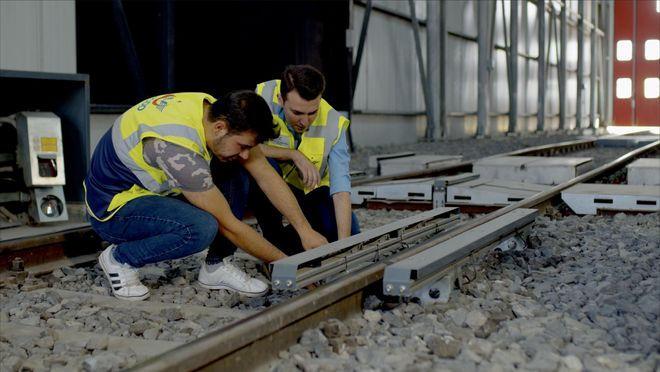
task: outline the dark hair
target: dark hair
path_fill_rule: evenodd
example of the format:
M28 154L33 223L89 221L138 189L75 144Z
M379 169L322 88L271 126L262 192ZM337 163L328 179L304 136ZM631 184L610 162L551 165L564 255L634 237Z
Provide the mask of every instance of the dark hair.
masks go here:
M322 95L325 89L325 80L323 74L317 69L309 65L288 65L285 69L282 75L280 89L282 100L286 100L286 95L295 89L301 97L306 100L312 100Z
M209 113L211 121L215 121L221 119L227 121L230 129L229 133L238 133L247 131L251 131L257 133L257 142L260 143L276 138L279 134L271 112L267 104L264 99L253 91L247 90L242 90L229 93L222 97L212 104Z

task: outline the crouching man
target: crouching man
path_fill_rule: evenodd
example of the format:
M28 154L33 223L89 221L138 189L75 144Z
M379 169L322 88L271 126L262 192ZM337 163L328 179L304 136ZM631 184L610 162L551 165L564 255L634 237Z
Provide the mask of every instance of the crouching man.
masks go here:
M278 135L269 108L263 99L252 91L233 92L218 100L205 93L176 93L150 98L131 108L118 118L110 130L102 137L93 154L90 170L84 182L86 201L92 227L110 246L101 253L99 261L115 297L128 300L143 300L149 296L149 289L140 282L138 268L147 264L184 257L204 250L214 239L218 231L231 242L259 259L269 262L285 257L284 253L234 216L221 189L235 187L240 180L229 179L218 187L214 185L209 166L214 155L221 163L237 162L253 177L269 199L291 222L306 248L313 248L328 242L324 237L312 229L286 184L268 163L257 145ZM246 274L227 258L212 265L204 264L200 270L199 283L208 288L233 290L249 296L261 295L268 290L267 284Z

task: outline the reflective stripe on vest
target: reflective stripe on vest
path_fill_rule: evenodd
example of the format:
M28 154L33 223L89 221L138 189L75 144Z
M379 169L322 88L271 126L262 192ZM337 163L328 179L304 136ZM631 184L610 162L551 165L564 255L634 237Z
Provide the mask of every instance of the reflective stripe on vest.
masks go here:
M327 125L319 126L311 125L303 135L303 137L314 138L324 138L323 156L321 165L319 168L320 175L323 177L326 173L328 166L328 158L332 147L339 137L340 129L340 115L336 110L332 109L327 114L325 121Z
M212 155L207 149L203 124L204 102L214 103L216 99L206 93L184 92L149 98L134 106L117 119L112 127L99 141L93 155L89 173L84 182L85 190L85 201L91 216L100 221L107 221L122 207L132 200L149 195L162 195L177 194L182 192L168 181L168 177L164 171L147 163L144 158L142 141L146 138L157 138L182 147L198 154L210 163Z
M173 136L186 138L191 140L197 144L198 148L203 149L205 145L202 143L196 130L188 126L177 124L162 124L151 126L144 124L139 124L135 130L127 138L122 138L121 129L121 123L122 117L119 117L113 126L112 131L112 135L113 145L118 156L121 161L140 181L146 189L155 193L163 193L171 189L167 182L160 182L134 160L130 155L137 146L141 146L142 136L147 132L152 132L156 134L160 137ZM138 151L140 156L142 156L142 151Z
M262 91L257 93L261 95L267 103L273 114L279 111L281 107L279 103L278 95L279 91L280 80L269 80L271 81L264 82Z
M325 100L321 99L319 110L319 114L315 120L306 131L302 134L298 150L304 154L308 159L313 160L307 146L303 145L306 139L322 139L322 148L315 148L314 154L322 153L321 161L314 164L318 170L322 179L319 186L329 185L328 159L332 147L339 139L343 125L347 125L348 121L342 122L342 116L328 104ZM269 144L291 149L295 149L295 142L292 134L289 130L286 123L276 115L282 108L279 104L277 95L279 92L280 80L272 80L257 85L257 91L266 101L271 109L274 117L280 126L280 136L274 140L270 141ZM293 171L294 165L286 163L280 163L286 181L303 190L307 193L312 190L306 189L301 182L297 173Z

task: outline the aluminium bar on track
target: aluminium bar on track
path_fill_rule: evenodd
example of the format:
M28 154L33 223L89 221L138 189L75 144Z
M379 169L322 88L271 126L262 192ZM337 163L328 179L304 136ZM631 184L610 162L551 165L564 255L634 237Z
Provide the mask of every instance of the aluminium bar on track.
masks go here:
M373 229L358 234L320 247L278 260L272 263L272 281L274 289L280 289L291 290L298 289L298 285L299 275L298 270L306 265L324 260L358 247L365 243L371 242L385 236L395 235L399 231L423 222L439 218L449 218L458 219L459 209L454 207L450 208L445 207L431 210Z
M538 214L538 210L532 209L519 208L474 228L415 255L386 267L383 282L383 293L389 295L406 296L411 294L411 288L414 288L416 283L421 281L457 261L532 223Z
M242 363L247 364L257 358L263 358L265 353L272 350L274 339L280 340L293 332L295 338L303 331L296 333L294 327L320 313L326 318L340 316L332 306L348 303L343 301L351 299L364 288L382 279L386 263L382 261L343 279L320 287L266 309L261 313L219 329L212 330L204 336L167 353L142 362L130 369L132 371L150 372L163 370L174 371L194 370L222 366L229 370L238 370ZM428 242L402 253L401 258L409 257L442 242L450 239L518 208L530 208L535 207L556 196L563 190L575 184L592 180L604 174L620 168L634 159L659 148L660 140L632 151L611 162L578 177L532 197L473 220L466 222Z

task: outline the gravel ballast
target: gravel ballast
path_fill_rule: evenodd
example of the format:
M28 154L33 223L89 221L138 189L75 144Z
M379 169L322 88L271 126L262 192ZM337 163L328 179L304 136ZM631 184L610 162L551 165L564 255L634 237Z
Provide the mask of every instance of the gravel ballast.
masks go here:
M657 214L642 216L539 218L531 236L532 247L525 252L489 258L472 281L453 294L449 303L423 306L409 302L390 310L383 310L381 299L370 297L362 317L345 321L331 320L305 333L299 344L282 353L275 370L330 370L509 370L515 368L538 370L619 370L632 367L642 371L657 369L659 348L658 319L660 305L657 262L660 225ZM187 258L150 265L140 270L142 280L151 290L150 301L173 305L169 309L153 312L90 305L83 299L62 298L53 291L30 292L27 287L60 289L110 297L107 283L98 265L74 268L64 267L42 278L30 278L27 286L10 285L0 288L0 321L45 329L38 337L9 338L0 334L0 370L112 370L128 368L145 358L130 350L109 350L104 337L86 342L60 342L53 334L53 330L79 331L146 341L187 342L233 322L236 318L203 314L188 316L176 311L178 304L239 311L259 311L288 299L292 293L273 293L257 298L247 298L222 290L208 290L195 284L204 255L198 254ZM418 153L462 154L467 160L537 145L578 139L567 135L455 140L396 147L362 149L353 154L352 169L366 169L368 155L412 150ZM363 231L413 215L418 212L356 209ZM631 149L591 149L562 156L593 156L597 166ZM257 263L248 259L237 259L237 264L252 276L263 277Z
M313 371L332 370L389 370L505 371L510 370L559 371L605 370L656 371L660 360L658 321L660 314L660 288L658 262L660 235L660 214L572 217L556 219L544 216L537 219L529 236L530 247L523 251L486 256L479 267L469 271L471 280L452 293L449 302L424 305L405 303L391 310L384 310L376 298L369 298L362 316L345 321L331 320L305 332L299 342L280 354L280 358L271 368L276 371L295 370Z

